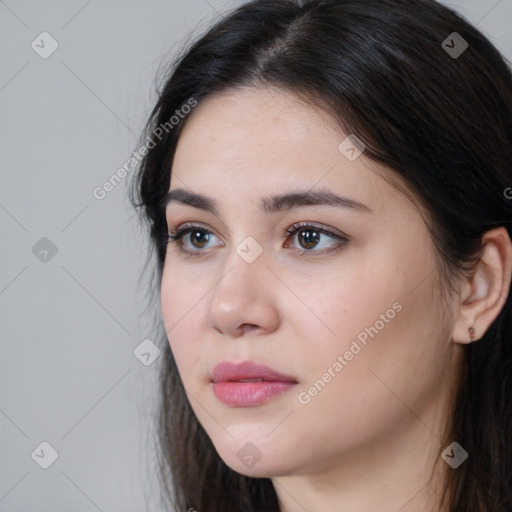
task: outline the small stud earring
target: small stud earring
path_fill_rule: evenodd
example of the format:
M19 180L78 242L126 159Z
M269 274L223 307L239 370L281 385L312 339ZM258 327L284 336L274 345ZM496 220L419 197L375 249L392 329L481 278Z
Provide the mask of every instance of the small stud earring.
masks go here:
M475 330L473 326L472 325L469 329L469 331L470 339L473 340L475 335Z

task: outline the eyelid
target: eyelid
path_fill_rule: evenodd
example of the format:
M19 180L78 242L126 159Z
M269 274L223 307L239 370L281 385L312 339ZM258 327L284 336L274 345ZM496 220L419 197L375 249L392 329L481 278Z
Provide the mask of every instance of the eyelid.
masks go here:
M319 223L312 221L301 221L293 224L290 227L283 229L283 236L287 234L287 235L291 236L297 229L310 227L315 228L329 235L336 236L347 239L351 238L345 233L335 228ZM169 229L169 235L175 236L178 232L182 232L189 228L199 228L208 233L216 235L207 225L200 222L186 222L179 225L174 231Z
M350 237L345 233L337 229L320 223L314 222L301 221L296 223L292 225L288 228L284 230L284 234L288 234L290 236L296 233L298 230L306 228L313 228L329 236L334 237L338 237L346 240L350 240Z
M169 229L169 234L173 236L175 236L178 232L182 232L187 229L192 228L199 228L209 233L214 234L212 230L205 224L203 224L199 222L186 222L181 224L173 231Z

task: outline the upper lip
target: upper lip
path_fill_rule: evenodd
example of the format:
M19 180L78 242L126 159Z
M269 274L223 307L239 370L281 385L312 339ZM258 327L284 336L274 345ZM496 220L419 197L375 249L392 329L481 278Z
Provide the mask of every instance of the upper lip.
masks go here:
M234 382L242 380L261 379L265 381L284 382L298 382L292 377L278 372L267 366L248 361L237 363L225 361L216 365L211 376L213 382L226 381L232 381Z

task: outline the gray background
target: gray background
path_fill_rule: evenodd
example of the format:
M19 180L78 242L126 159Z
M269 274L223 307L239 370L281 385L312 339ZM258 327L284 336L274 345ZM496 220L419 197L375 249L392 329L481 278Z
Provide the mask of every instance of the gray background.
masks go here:
M155 99L155 78L160 66L169 62L187 36L207 27L221 12L243 2L218 0L99 1L95 0L49 1L0 0L0 128L1 152L0 223L1 234L0 303L2 336L0 368L0 512L161 511L152 448L157 364L143 365L133 354L135 347L154 334L154 318L145 312L146 280L138 282L146 257L146 238L140 229L125 193L132 173L100 201L92 193L125 163L137 146L139 134ZM448 2L484 31L506 56L512 60L512 0L473 0L465 2ZM52 55L43 60L30 45L43 31L49 32L59 45ZM58 452L58 459L45 470L34 461L49 460L50 452L37 447L45 440ZM58 250L44 254L47 242L38 242L46 236Z

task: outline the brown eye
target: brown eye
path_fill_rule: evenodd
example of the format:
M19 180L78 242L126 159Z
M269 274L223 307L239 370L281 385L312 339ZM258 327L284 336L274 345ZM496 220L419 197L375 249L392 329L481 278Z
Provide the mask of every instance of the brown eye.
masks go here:
M221 246L223 242L212 245L213 241L218 238L209 230L199 225L184 224L178 228L174 234L168 232L167 239L167 243L175 244L183 253L188 253L191 255L197 255L208 252L207 250L216 246Z
M207 232L203 230L196 230L198 229L190 231L190 240L192 245L196 248L201 249L208 243L210 234Z
M308 223L299 223L285 230L285 234L289 240L296 240L296 243L287 244L286 247L293 247L301 251L313 254L322 254L338 248L348 242L348 238L326 228L322 227L317 227Z
M302 230L298 232L299 236L298 237L299 244L306 249L312 249L318 244L320 239L320 235L318 231L312 230L306 229L308 230Z

